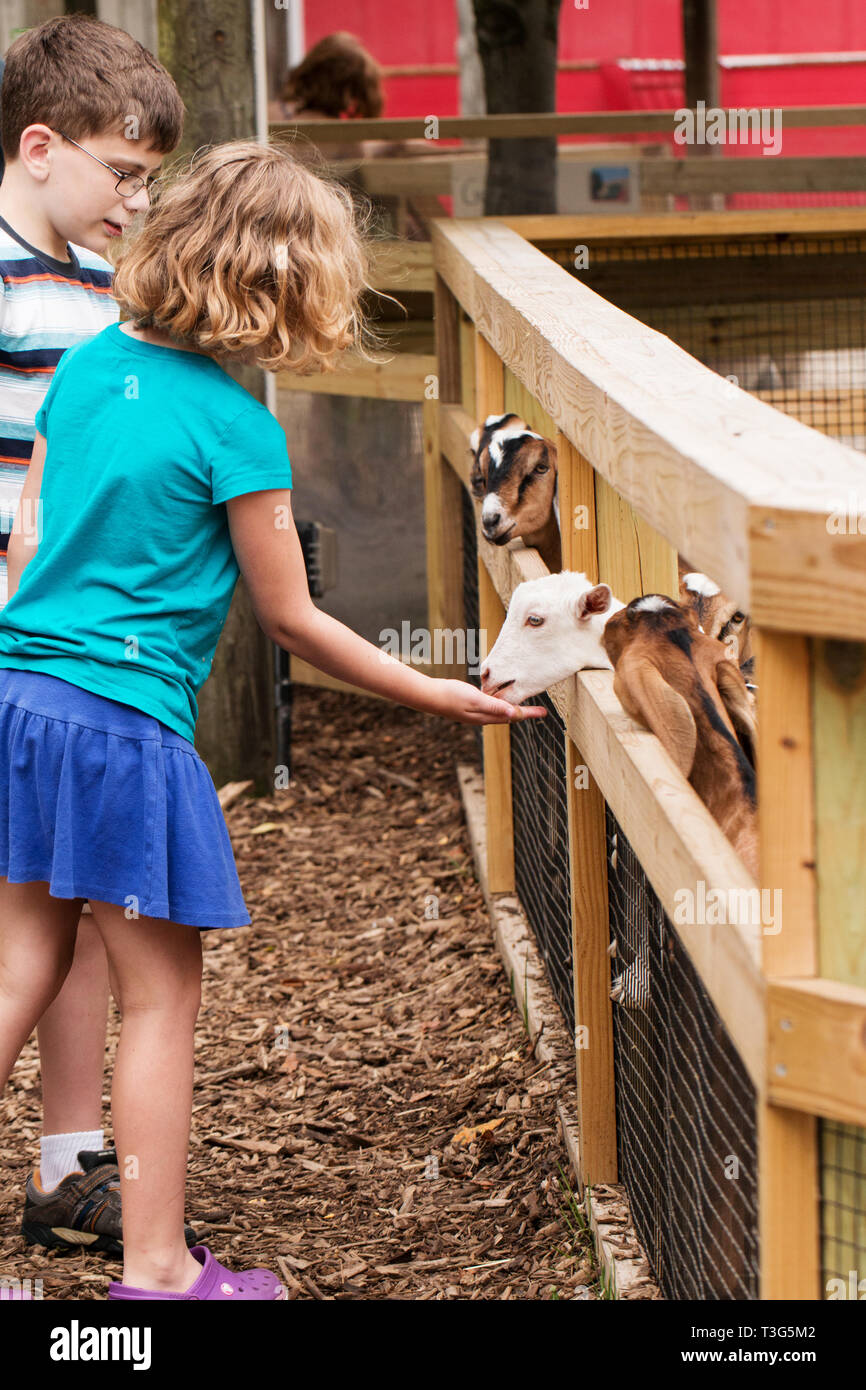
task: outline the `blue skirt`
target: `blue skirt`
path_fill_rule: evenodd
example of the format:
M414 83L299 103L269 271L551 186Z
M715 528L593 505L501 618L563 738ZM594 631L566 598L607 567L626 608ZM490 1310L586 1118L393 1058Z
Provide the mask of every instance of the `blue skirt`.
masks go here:
M46 881L52 897L94 899L129 908L129 915L162 918L204 929L250 924L223 813L211 775L192 743L150 715L41 671L0 668L0 874L13 883Z

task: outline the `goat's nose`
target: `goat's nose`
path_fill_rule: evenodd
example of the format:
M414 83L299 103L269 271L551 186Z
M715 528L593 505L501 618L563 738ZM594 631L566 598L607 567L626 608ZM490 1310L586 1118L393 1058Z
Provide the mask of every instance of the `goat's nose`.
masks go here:
M483 518L483 525L486 530L495 529L499 525L501 518L501 512L493 513L492 512L487 514L487 516Z

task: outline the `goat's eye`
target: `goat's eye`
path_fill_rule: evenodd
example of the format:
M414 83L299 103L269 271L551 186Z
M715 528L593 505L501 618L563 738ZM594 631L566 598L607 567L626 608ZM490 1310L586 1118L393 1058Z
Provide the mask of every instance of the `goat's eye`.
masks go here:
M737 610L731 617L730 621L734 623L742 623L745 619L745 615Z
M545 463L539 463L535 468L534 472L541 474L548 472L549 466Z
M531 625L536 627L542 625L544 621L543 617L532 614L528 616L526 621L527 625Z

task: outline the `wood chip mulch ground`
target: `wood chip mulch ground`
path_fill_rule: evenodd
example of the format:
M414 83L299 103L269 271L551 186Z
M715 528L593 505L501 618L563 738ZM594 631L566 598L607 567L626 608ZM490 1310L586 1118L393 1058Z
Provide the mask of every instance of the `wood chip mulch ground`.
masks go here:
M197 1028L197 1063L186 1216L220 1261L238 1268L264 1265L282 1273L292 1299L591 1299L604 1296L591 1250L570 1196L571 1177L555 1111L555 1092L533 1050L496 949L474 868L457 786L456 764L479 762L474 730L379 700L296 686L291 783L267 798L241 797L226 814L252 927L204 934L204 1000ZM104 1256L26 1248L18 1231L28 1162L36 1162L42 1122L35 1035L22 1054L0 1104L0 1274L42 1279L45 1298L102 1299L122 1265ZM109 1078L119 1019L112 1003L105 1099L106 1142L110 1142Z

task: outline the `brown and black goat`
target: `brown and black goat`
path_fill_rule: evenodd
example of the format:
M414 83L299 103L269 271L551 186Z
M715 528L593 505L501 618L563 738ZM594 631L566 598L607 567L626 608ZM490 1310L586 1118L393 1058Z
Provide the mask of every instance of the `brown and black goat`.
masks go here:
M607 620L601 641L614 667L614 691L628 714L648 727L657 737L713 815L753 875L758 876L758 858L755 768L756 727L753 703L735 659L722 643L701 631L695 611L665 596L653 594L637 598Z
M501 415L491 415L473 432L470 441L473 452L471 483L473 494L482 501L481 522L485 538L493 544L501 545L520 537L525 545L537 548L549 571L559 573L562 563L557 480L557 451L553 442L530 429L526 421L512 411Z

